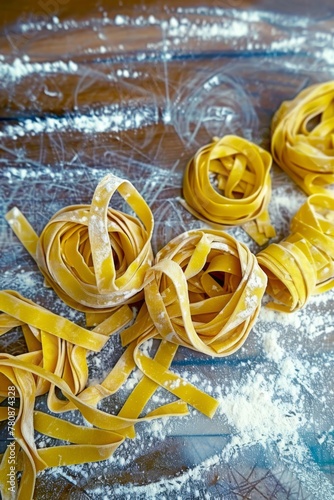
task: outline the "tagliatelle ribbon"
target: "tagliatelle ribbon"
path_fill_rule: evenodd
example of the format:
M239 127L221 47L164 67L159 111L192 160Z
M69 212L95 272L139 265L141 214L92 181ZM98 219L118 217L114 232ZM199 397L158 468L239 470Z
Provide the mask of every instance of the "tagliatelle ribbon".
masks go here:
M199 149L195 155L189 162L185 171L183 183L183 192L184 200L180 200L183 206L196 217L217 229L238 225L242 225L246 232L260 245L265 244L269 238L275 236L275 231L270 221L267 209L271 194L271 186L270 171L272 160L270 153L243 138L232 135L228 135L220 139L214 137L213 142Z
M312 85L301 92L292 100L283 102L274 116L272 124L272 153L275 161L297 184L303 191L309 195L317 193L330 193L326 186L334 183L334 80L324 83Z
M138 301L142 296L145 274L153 259L151 240L153 229L153 216L147 204L130 182L110 174L101 180L95 191L91 205L81 205L66 207L54 215L38 237L21 212L15 207L6 215L6 219L22 243L36 261L48 284L52 286L61 299L72 307L87 312L96 314L98 310L107 311L114 311L120 306ZM117 190L139 218L134 217L108 207L110 200Z
M16 418L12 437L15 441L16 471L23 470L20 486L14 497L25 500L33 497L36 474L45 468L107 459L123 441L125 437L133 437L135 423L156 418L187 415L188 411L186 404L180 400L158 407L143 417L139 417L146 404L158 386L147 388L141 387L141 397L138 402L129 412L126 407L117 415L109 414L95 408L98 402L114 393L121 387L135 367L134 354L138 343L132 342L103 382L86 387L88 372L86 358L88 350L99 351L114 331L113 317L107 319L92 331L88 331L64 318L50 312L15 292L7 290L0 293L0 334L4 335L13 328L21 326L29 352L14 357L0 352L0 398L5 399L8 395L9 386L19 399L19 408L15 410ZM34 411L35 397L48 392L48 409L58 413L77 410L96 428L92 429L78 426L49 415ZM63 440L67 440L75 444L58 446L45 449L36 449L34 431ZM9 448L7 448L0 466L0 489L3 499L10 498L7 481L11 463L8 459ZM169 349L162 346L156 361L164 363L168 367L173 358L173 352L168 355ZM66 399L60 399L56 396L55 388L59 388ZM8 419L8 408L0 414L0 420Z
M98 399L92 397L88 398L85 392L88 379L87 352L92 351L99 352L104 346L110 336L119 330L113 316L105 320L91 331L85 329L60 316L53 313L27 299L16 292L8 290L0 292L0 310L4 313L0 314L0 334L4 334L17 326L21 326L28 350L29 351L19 356L21 360L41 366L49 372L54 373L63 379L74 394L85 394L85 401L96 405L103 395ZM53 387L43 379L36 379L36 396L48 393L48 405L51 411L56 412L67 411L73 409L71 405L57 398ZM119 375L119 369L116 365L112 371L114 378L114 392L116 392L125 381L135 366L130 355L132 346L122 355L122 376ZM132 315L128 317L128 322L132 319ZM93 386L88 389L93 391Z
M140 344L148 338L159 338L168 344L175 344L171 349L176 351L177 346L181 345L211 356L223 357L233 353L243 345L255 321L261 306L261 299L265 290L267 281L266 275L260 268L255 257L246 246L238 242L231 236L221 231L211 230L193 230L176 237L157 254L155 263L146 274L148 282L145 288L145 301L133 325L121 332L122 345L132 344L137 338L139 344L134 353L134 359L137 365L153 382L158 383L174 394L211 417L216 409L216 401L207 395L199 394L197 389L180 379L158 360L150 360L140 352Z
M104 460L109 457L129 433L135 423L145 420L150 420L162 416L178 415L187 413L184 403L178 401L157 409L142 418L129 418L108 414L83 402L80 398L73 394L70 388L63 379L39 366L27 362L9 355L0 354L0 373L3 380L1 394L5 393L4 389L11 385L15 386L20 398L20 405L14 428L14 436L23 453L23 473L17 498L26 500L32 498L35 484L36 473L47 467L59 465L66 465L85 462L89 460ZM75 433L70 438L71 432L77 427L47 415L37 415L37 421L35 426L36 415L33 410L36 393L36 386L34 376L44 379L61 390L74 409L78 409L87 420L97 428L95 433L78 426L77 430L79 434ZM36 448L34 441L34 429L44 434L60 438L67 438L79 446L68 448L63 446L40 450ZM0 470L0 486L2 493L6 493L6 484L3 480L7 469L5 453ZM102 439L106 439L104 447L102 446L100 455L98 451ZM112 432L99 432L99 429ZM166 407L169 411L166 415Z
M177 346L163 340L153 360L140 352L141 342L132 341L115 366L101 383L86 387L88 372L86 358L88 350L100 351L115 327L112 315L91 332L37 305L15 292L0 290L0 334L4 335L14 327L21 326L29 352L14 357L3 353L0 356L0 397L6 398L8 386L14 386L20 401L13 437L18 445L17 454L21 456L21 466L18 460L15 467L21 467L23 472L17 498L32 498L37 473L47 467L80 463L89 461L106 460L126 437L134 437L134 425L139 422L156 418L187 415L186 401L207 415L212 417L218 405L216 400L169 371ZM137 365L144 375L132 392L118 415L108 414L96 408L98 402L118 391ZM51 411L59 413L77 410L97 429L89 429L71 424L60 419L33 411L36 397L48 391L48 406ZM162 386L182 399L159 407L143 417L139 416L156 389ZM53 447L45 449L37 449L34 440L34 431L50 436L71 441L71 445ZM6 480L9 464L5 452L0 468L0 487L4 498L9 498L6 491ZM67 399L58 399L55 390L56 386Z
M257 255L258 262L268 276L268 284L267 291L276 301L267 305L274 309L287 312L292 312L306 305L310 296L324 292L334 287L334 197L324 194L314 194L309 197L292 219L291 228L291 234L284 240L277 244L271 244Z

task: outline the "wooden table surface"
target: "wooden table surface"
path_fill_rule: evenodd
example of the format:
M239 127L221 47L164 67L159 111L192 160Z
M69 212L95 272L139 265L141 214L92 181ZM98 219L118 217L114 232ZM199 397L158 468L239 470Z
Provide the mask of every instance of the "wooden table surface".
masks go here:
M190 157L213 137L229 133L241 135L269 149L271 118L281 102L292 97L309 84L334 78L334 5L332 0L316 2L297 0L275 2L268 0L181 1L171 0L164 4L151 1L127 2L56 0L22 1L2 3L0 25L0 282L2 289L16 289L30 298L65 315L70 313L43 284L38 269L7 226L3 215L16 204L39 233L56 210L71 204L90 203L94 188L102 176L111 171L131 180L150 205L155 219L153 246L155 252L180 232L202 225L180 206L183 171ZM291 319L263 315L243 350L220 363L181 351L174 367L180 373L208 381L224 396L251 376L251 371L268 376L282 375L282 370L267 356L263 346L266 331L274 327L279 333L286 358L300 355L300 363L317 368L317 377L305 374L309 386L304 388L297 376L290 383L305 395L296 412L302 412L298 434L307 452L302 459L283 451L272 436L224 455L240 432L221 414L210 423L194 413L187 420L151 430L147 426L139 431L141 441L120 449L110 463L46 471L37 480L36 498L146 498L261 499L334 499L332 383L333 296L330 291L324 300L313 302L299 317L299 323ZM279 169L274 166L272 212L278 240L287 235L290 218L305 197ZM18 346L14 335L9 339L1 339L3 349L13 352ZM102 356L103 372L116 361L109 353ZM239 227L231 232L258 251ZM101 377L100 363L91 361L91 376ZM273 386L273 403L285 397ZM113 412L118 403L113 401L108 408ZM310 324L320 325L315 334Z

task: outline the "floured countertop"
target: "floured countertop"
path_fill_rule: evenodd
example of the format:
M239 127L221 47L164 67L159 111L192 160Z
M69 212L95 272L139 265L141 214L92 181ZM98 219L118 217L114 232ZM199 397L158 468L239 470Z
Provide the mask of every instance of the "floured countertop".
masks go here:
M290 99L309 84L334 79L334 7L329 0L317 4L292 0L273 7L270 1L207 2L205 7L179 0L161 7L145 1L135 6L119 4L113 8L102 2L85 2L79 14L71 2L45 0L18 11L6 5L0 36L0 289L11 289L83 325L83 315L66 307L43 283L42 276L3 218L6 212L16 205L26 216L39 234L54 212L70 204L89 204L98 181L109 172L130 180L148 203L156 220L152 245L155 252L180 233L203 226L179 202L185 165L196 151L215 136L237 133L269 150L271 118L283 100ZM180 348L172 366L173 370L220 401L219 409L212 421L190 408L190 416L139 424L136 439L124 441L109 461L46 470L37 477L36 498L198 499L306 499L328 500L334 497L333 344L334 338L333 291L312 298L306 308L293 314L276 313L263 306L259 318L242 349L227 358L215 359ZM272 171L273 189L269 212L279 240L288 235L290 220L306 197L276 165ZM90 381L101 381L122 353L119 338L112 337L100 353L89 355ZM115 413L136 383L141 373L134 371L117 397L104 400L100 407ZM16 332L0 337L1 349L14 354L25 348ZM147 410L173 400L161 387L150 400ZM256 252L258 248L240 227L228 231ZM50 446L51 438L37 436L37 447ZM155 351L155 341L143 345L148 354ZM46 407L43 398L37 404Z

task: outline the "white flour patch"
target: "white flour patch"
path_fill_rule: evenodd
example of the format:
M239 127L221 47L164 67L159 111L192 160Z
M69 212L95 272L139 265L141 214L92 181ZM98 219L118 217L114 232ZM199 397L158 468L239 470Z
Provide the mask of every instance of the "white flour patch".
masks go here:
M101 109L88 115L74 115L56 118L52 117L48 117L44 119L35 118L34 120L30 119L25 120L16 125L7 125L0 133L0 137L10 137L15 140L26 135L50 134L56 132L76 131L87 134L94 134L108 132L117 132L122 130L139 129L158 122L157 110L149 107L139 107L125 109L115 105L107 108Z
M305 456L305 447L301 444L298 432L305 422L302 412L296 403L295 398L288 387L289 374L280 373L278 380L275 376L265 377L260 373L251 372L242 385L236 385L227 396L221 399L221 411L226 417L229 422L237 432L230 442L227 450L233 454L236 449L257 444L267 446L273 443L277 446L280 454L291 456L301 462ZM276 386L282 386L286 398L291 400L286 402L277 398Z
M6 81L13 82L17 81L29 75L38 74L77 73L79 68L77 63L73 61L64 62L66 61L40 62L29 62L29 57L27 56L24 58L15 58L12 63L7 63L0 60L0 74L2 79Z

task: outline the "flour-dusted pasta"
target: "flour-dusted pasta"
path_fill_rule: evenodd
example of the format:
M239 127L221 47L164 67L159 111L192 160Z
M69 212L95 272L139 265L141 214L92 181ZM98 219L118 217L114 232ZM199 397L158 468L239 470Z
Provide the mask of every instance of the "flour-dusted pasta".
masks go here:
M279 243L271 244L257 255L259 263L268 276L268 283L267 292L276 300L267 306L281 311L292 312L304 306L312 295L324 292L334 287L334 198L325 194L315 194L310 196L293 218L291 225L291 234L284 240Z
M214 137L213 142L199 149L195 155L189 162L185 171L183 185L183 195L185 201L181 200L186 209L201 220L218 229L242 224L244 228L257 243L262 245L275 235L275 231L270 222L267 209L271 194L271 184L270 171L272 160L270 153L243 138L232 135L228 135L220 139Z
M334 184L334 144L333 140L334 128L334 81L312 85L301 92L292 100L283 102L274 116L272 124L272 153L275 161L298 185L308 195L316 193L328 193L328 185Z
M36 476L39 471L49 467L105 460L109 458L126 437L131 438L135 436L134 425L139 422L167 416L181 416L188 413L186 404L180 400L157 408L143 417L139 418L143 405L131 403L131 413L126 408L117 416L97 409L97 403L102 399L118 391L135 367L133 354L136 347L135 341L129 346L111 371L101 383L87 386L88 376L87 355L90 350L99 352L108 340L109 336L117 330L112 316L90 331L75 324L68 320L49 311L11 290L0 291L0 335L4 335L17 327L21 327L28 351L15 357L4 352L0 353L0 401L4 400L13 394L12 398L19 402L19 407L13 406L13 418L8 443L11 443L2 457L0 468L0 491L3 499L9 498L7 483L10 467L9 455L11 448L15 449L16 471L23 470L16 498L24 500L33 498ZM93 428L73 424L63 419L35 410L36 397L48 393L47 403L49 411L59 414L70 411L79 411ZM72 443L65 445L54 446L41 449L36 447L34 432ZM0 412L0 420L8 420L9 412L6 406ZM142 393L146 403L154 391L150 388ZM56 388L62 391L63 399L56 395Z
M6 217L13 230L36 261L47 282L66 303L77 309L90 312L98 310L110 310L121 305L135 302L141 298L144 285L144 276L153 259L151 240L154 223L152 213L145 201L130 182L110 174L101 180L95 191L91 205L79 205L66 207L55 214L47 224L39 237L35 233L20 211L16 208L12 209ZM117 190L138 217L132 216L109 207L110 200Z
M145 302L140 311L134 324L121 333L124 346L136 340L139 344L145 340L153 337L162 339L167 344L181 345L211 356L223 357L233 353L243 345L257 317L267 282L266 276L259 266L255 257L246 246L224 232L215 230L193 230L180 235L174 239L158 252L155 263L147 273L147 283L145 287ZM137 347L134 357L137 366L152 380L161 384L173 393L202 411L206 407L206 414L211 416L215 410L215 401L207 401L184 381L180 382L175 374L158 365L141 353Z

